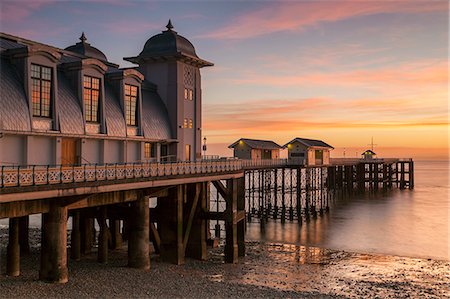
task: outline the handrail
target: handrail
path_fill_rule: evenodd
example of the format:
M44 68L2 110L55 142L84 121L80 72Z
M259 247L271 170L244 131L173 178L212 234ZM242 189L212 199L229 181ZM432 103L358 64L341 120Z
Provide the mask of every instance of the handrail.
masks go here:
M130 163L83 164L79 165L49 165L1 166L0 188L31 186L42 185L49 185L97 181L108 181L126 179L162 177L192 174L217 173L230 172L243 170L242 165L242 161L238 160L225 161L171 162L157 163L149 161L142 161Z
M15 166L1 165L0 189L11 187L46 185L100 181L109 181L127 179L166 177L182 175L192 175L210 173L222 173L255 169L267 167L278 167L291 166L288 159L252 160L228 159L218 160L203 160L188 162L183 161L158 163L150 161L141 161L130 163L82 164L80 165L33 165ZM396 162L403 162L412 161L412 159L396 159Z

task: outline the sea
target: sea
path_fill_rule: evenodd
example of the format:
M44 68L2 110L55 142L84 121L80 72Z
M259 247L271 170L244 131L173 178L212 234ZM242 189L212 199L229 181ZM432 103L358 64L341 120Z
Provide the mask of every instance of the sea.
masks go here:
M393 190L387 193L369 194L363 196L337 200L332 205L329 212L322 216L299 225L295 222L287 222L283 224L279 221L269 220L263 233L258 222L251 222L247 224L246 240L250 240L300 245L364 253L384 254L411 257L429 258L443 260L450 260L450 241L449 237L450 223L449 174L449 161L415 161L415 190ZM32 215L30 219L30 227L40 227L41 221L40 215ZM7 218L0 221L0 226L7 226Z
M263 233L258 222L248 223L246 239L310 246L364 253L388 254L392 255L450 260L449 245L450 215L449 182L449 161L415 161L415 190L393 190L387 193L369 194L362 196L338 200L333 203L328 213L316 219L305 222L300 226L295 222L287 222L283 224L279 221L269 220Z

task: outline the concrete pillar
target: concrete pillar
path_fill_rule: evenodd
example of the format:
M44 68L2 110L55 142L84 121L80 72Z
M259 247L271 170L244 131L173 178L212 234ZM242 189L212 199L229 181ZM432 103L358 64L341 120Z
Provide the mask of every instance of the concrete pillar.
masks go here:
M148 198L142 195L138 200L131 203L129 219L130 228L130 232L128 244L128 267L137 268L147 270L150 268L149 243L149 203Z
M95 232L94 219L90 217L87 213L82 213L80 220L81 244L81 253L84 254L88 254L91 252L93 245L95 242Z
M207 236L206 231L206 220L199 217L201 211L205 211L207 208L207 196L206 191L208 183L198 183L196 184L189 184L187 192L187 206L185 210L186 219L189 219L192 207L195 203L196 188L200 189L199 190L199 196L194 212L192 223L190 227L188 221L186 231L190 230L186 246L186 256L201 260L207 260L207 245L206 240ZM186 232L185 235L186 238Z
M108 229L106 221L107 215L107 207L105 206L101 206L103 207L100 207L98 218L97 218L100 229L98 240L98 250L97 261L100 263L106 264L108 260Z
M118 219L111 219L110 217L110 226L112 241L111 249L117 249L121 247L122 245L122 236L120 232L120 220Z
M19 218L19 236L20 250L20 254L23 255L29 254L30 250L29 241L29 216L24 216Z
M67 255L67 220L68 212L67 207L62 207L52 203L48 213L42 215L42 230L41 253L41 267L39 275L39 279L45 281L61 283L66 283L68 280Z
M19 230L19 218L9 218L9 240L7 248L7 259L6 274L9 276L20 276L20 253Z
M167 197L158 197L158 209L161 216L158 221L158 227L160 234L161 246L160 251L162 260L168 262L180 265L185 263L185 254L183 246L183 203L184 185L178 185L168 191L170 192Z
M245 256L245 227L246 225L245 220L245 216L244 218L240 220L237 224L237 238L238 252L238 256ZM245 213L245 177L244 177L237 179L237 210L240 212Z
M75 260L79 260L81 256L81 243L80 222L80 211L74 211L72 215L72 221L71 242L71 258Z
M225 228L226 232L225 253L225 262L230 263L238 263L238 255L237 232L237 224L234 217L237 213L237 190L238 185L236 179L227 179L227 188L228 192L227 197L227 203L225 213Z

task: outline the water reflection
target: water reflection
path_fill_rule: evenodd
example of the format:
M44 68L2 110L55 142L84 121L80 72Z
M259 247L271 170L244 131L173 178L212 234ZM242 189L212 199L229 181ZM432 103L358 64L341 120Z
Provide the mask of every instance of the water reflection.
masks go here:
M270 242L277 242L362 252L369 252L418 257L430 257L442 259L449 259L449 231L448 164L440 162L416 162L416 187L414 191L404 190L394 190L388 193L368 194L364 196L338 200L334 203L329 213L299 225L294 222L287 222L283 224L278 221L270 220L265 227L265 231L261 231L259 223L255 222L248 223L247 230L247 238L251 240L262 240Z

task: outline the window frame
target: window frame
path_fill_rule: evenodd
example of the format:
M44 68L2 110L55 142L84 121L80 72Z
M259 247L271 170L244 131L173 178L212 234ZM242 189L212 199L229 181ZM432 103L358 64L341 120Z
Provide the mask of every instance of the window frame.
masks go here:
M96 77L88 75L83 75L83 102L86 122L91 123L100 123L100 114L101 88L101 78ZM95 106L91 103L93 103L93 91L97 91L98 92L97 97L97 103L96 116L94 121L93 119L93 109L91 109ZM86 92L88 90L90 99L88 100L90 101L89 106L89 111L90 113L88 114ZM98 88L96 89L92 87L93 85L93 79L98 80ZM89 80L89 87L85 86L86 80L87 77ZM89 120L87 115L91 115L90 116Z
M52 67L45 66L40 64L31 63L30 71L31 87L31 108L33 117L52 118L53 98L53 73L54 71ZM48 91L49 96L48 103L48 115L43 115L43 83L47 81L50 85ZM34 97L35 91L34 86L34 80L37 80L39 88L38 94L38 98L39 102L38 103L39 106L38 115L35 111L35 104ZM43 78L43 69L47 69L51 71L49 75L50 79ZM33 76L34 72L33 67L38 67L39 71L39 77Z
M138 111L139 91L139 87L131 84L125 83L124 86L124 106L125 118L127 126L138 126ZM134 97L134 111L131 108L132 101L131 101ZM133 96L133 92L132 91L134 87L136 90L136 92L135 96ZM132 115L133 117L132 112L134 112L134 121L132 123ZM127 87L131 88L130 89L129 93L127 95Z

